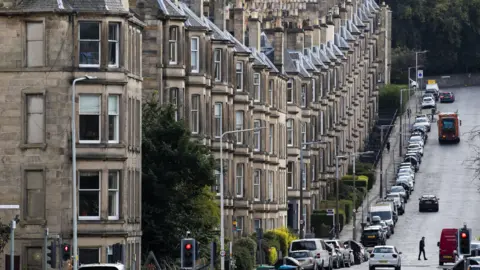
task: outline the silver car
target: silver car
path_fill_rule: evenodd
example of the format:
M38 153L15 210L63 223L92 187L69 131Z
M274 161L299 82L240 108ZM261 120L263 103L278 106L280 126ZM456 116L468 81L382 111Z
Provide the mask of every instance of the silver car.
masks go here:
M428 132L432 131L431 130L431 125L429 119L426 117L417 117L415 120L415 125L421 125L425 126Z
M297 250L299 251L294 251L289 253L289 257L296 259L301 265L302 269L309 269L316 270L318 269L317 264L315 259L315 255L312 251L306 250Z
M325 242L330 244L340 251L343 256L344 263L349 267L353 265L354 261L353 251L349 249L345 249L343 245L341 244L339 240L326 240Z

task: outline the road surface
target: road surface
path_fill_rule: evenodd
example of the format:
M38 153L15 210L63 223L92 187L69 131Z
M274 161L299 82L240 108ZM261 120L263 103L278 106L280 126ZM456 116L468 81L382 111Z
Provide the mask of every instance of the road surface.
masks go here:
M466 222L472 229L473 236L480 236L480 191L476 190L480 187L480 180L476 180L473 166L467 164L475 155L475 151L472 145L480 146L480 139L475 142L469 140L469 132L473 129L480 126L480 87L470 87L466 88L442 89L446 91L452 91L456 96L456 100L453 104L447 103L438 104L438 111L445 112L458 111L462 124L460 128L461 136L461 142L457 145L439 145L437 138L437 124L432 122L432 128L426 145L420 170L417 174L415 190L406 206L406 214L400 217L395 230L395 234L387 241L387 245L395 245L402 253L402 270L429 269L438 269L438 250L437 246L442 228L460 228ZM434 194L440 198L440 211L436 213L418 213L418 198L423 194ZM421 236L425 236L427 261L418 261L418 246ZM368 269L368 262L367 262L349 269Z

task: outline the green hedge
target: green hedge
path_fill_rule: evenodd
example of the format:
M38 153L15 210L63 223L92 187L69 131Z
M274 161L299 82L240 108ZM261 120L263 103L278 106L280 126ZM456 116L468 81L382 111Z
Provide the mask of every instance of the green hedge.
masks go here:
M375 168L374 168L372 163L365 163L357 162L356 165L356 175L363 176L367 177L368 179L367 186L368 184L368 190L370 190L373 186L375 184L376 180ZM349 175L352 175L353 173L352 167L350 165L348 172ZM357 181L359 180L357 177Z
M253 269L256 262L256 256L257 246L256 241L248 237L243 237L238 239L233 242L233 253L236 260L236 264L239 269ZM247 267L249 268L242 268ZM241 267L238 266L241 265Z
M313 228L315 233L315 237L322 238L326 237L330 237L329 233L331 229L333 226L333 217L331 216L327 216L326 211L327 210L315 210L311 216L311 225ZM339 230L341 231L342 230L345 223L345 214L342 209L339 212L339 222L340 226Z
M379 92L379 105L378 109L379 111L395 109L399 109L400 100L400 96L402 93L403 108L407 103L409 98L408 91L401 91L401 89L408 89L408 85L403 85L389 84L382 87Z
M363 175L357 175L356 178L355 184L356 188L364 187L364 188L368 187L369 178L367 176ZM347 185L349 186L353 186L353 175L344 175L346 176L342 177L342 182Z

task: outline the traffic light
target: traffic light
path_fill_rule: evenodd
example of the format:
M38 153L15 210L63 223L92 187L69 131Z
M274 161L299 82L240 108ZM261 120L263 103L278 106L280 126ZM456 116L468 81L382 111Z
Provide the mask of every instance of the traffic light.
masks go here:
M48 247L46 248L48 249L47 254L47 264L50 265L51 268L56 268L57 262L57 246L56 241L52 241Z
M459 254L462 255L470 255L471 250L470 249L470 243L471 239L470 230L466 228L463 228L459 230L458 235L458 242Z
M181 268L186 269L194 269L195 265L197 244L195 240L196 239L189 238L187 239L182 239L181 242Z
M71 248L69 244L64 243L62 246L62 257L63 261L66 261L70 259L71 257Z
M232 226L232 230L235 231L237 231L237 221L235 220L233 220Z

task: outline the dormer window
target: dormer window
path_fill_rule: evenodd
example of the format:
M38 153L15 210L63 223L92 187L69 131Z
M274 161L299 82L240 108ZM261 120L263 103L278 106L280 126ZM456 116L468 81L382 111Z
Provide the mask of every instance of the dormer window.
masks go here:
M177 64L178 52L178 27L174 26L171 26L169 30L169 63L172 64Z

